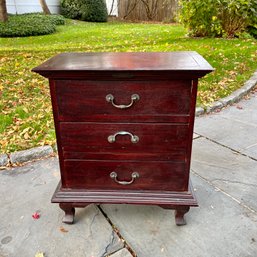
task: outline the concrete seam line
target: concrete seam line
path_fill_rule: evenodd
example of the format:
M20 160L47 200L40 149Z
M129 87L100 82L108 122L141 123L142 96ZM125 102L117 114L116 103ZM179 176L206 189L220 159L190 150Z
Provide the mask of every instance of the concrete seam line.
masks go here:
M210 181L197 173L195 170L191 169L192 174L193 174L198 177L205 181L208 184L214 188L216 192L220 192L228 197L239 204L241 206L253 213L256 213L256 210L250 207L235 197L234 197L214 184Z
M232 148L223 144L212 139L206 136L201 135L200 139L201 138L206 138L204 139L211 141L209 142L213 142L213 143L228 149L237 154L241 154L239 155L244 156L255 161L257 161L257 159L246 154L241 152L238 150Z

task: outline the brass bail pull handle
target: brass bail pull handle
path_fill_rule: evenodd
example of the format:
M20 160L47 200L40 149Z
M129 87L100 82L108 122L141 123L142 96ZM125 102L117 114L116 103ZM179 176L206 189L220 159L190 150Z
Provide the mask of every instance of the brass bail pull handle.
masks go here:
M119 135L129 135L131 138L131 142L133 143L137 143L139 141L139 137L136 135L131 134L130 132L124 131L120 131L118 132L113 135L108 136L108 142L110 143L114 143L116 140L116 136Z
M111 171L110 176L116 183L123 185L128 185L132 184L135 180L137 178L139 178L139 173L135 172L134 171L131 175L131 180L129 181L119 181L117 177L118 177L117 173L116 172L112 172Z
M135 102L139 100L140 98L138 94L132 94L131 96L131 100L130 104L126 105L118 105L114 103L114 96L112 94L108 94L107 96L106 94L106 101L111 103L114 107L121 109L125 109L131 107L134 103Z

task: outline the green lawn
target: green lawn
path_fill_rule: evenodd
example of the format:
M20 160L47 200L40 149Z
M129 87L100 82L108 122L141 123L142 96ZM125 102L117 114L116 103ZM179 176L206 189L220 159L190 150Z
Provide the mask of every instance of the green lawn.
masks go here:
M120 23L116 22L102 23L88 23L68 20L66 26L57 26L57 33L51 35L22 38L0 38L0 141L0 152L11 152L17 150L29 148L37 145L54 144L55 140L47 80L31 72L31 69L50 57L58 53L72 51L100 52L121 51L168 51L191 50L197 51L205 57L217 71L200 80L198 98L198 105L206 106L212 102L229 94L243 84L257 68L257 41L253 39L190 39L185 36L186 32L180 25L158 24Z

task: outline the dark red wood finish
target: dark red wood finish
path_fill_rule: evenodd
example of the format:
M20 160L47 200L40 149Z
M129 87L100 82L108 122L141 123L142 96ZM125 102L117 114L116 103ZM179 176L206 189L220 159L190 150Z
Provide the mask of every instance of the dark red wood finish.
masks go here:
M98 190L96 189L109 190L115 189L123 191L128 190L166 191L186 191L188 187L184 187L188 178L184 171L185 171L185 163L165 162L136 161L132 162L124 161L117 161L71 160L64 160L64 168L65 178L63 182L64 188L75 189L84 189L82 188ZM112 179L110 177L111 172L116 172L118 176L117 179L121 181L130 181L133 172L139 172L139 177L131 184L126 186L118 184Z
M99 157L104 155L106 159L144 160L147 158L150 160L156 160L185 161L185 156L187 149L187 143L189 135L188 131L189 125L166 123L149 123L151 124L142 123L83 123L65 122L60 124L60 130L62 150L65 152L66 158L79 158L79 153L87 153L91 155L91 159L104 159ZM139 140L136 144L131 142L131 136L127 135L116 135L116 142L110 143L108 141L108 137L119 131L127 131L139 137Z
M189 206L198 206L189 183L189 177L194 117L198 78L214 70L197 52L170 52L168 53L68 53L58 55L32 70L42 75L49 78L57 140L61 174L61 182L53 196L52 202L57 202L65 212L64 222L72 224L75 211L74 207L83 207L91 203L113 203L154 204L166 208L176 209L176 225L185 225L184 214L189 211ZM105 98L108 94L114 95L113 103ZM132 105L128 108L120 109L113 105ZM140 97L135 101L131 99L132 94L136 94ZM115 136L115 141L109 140L109 136ZM115 172L115 178L110 175ZM137 177L132 176L136 171ZM135 135L137 140L133 141Z
M165 81L159 81L157 86L155 81L98 81L76 80L71 80L63 81L59 80L55 82L56 88L59 116L59 120L64 121L100 121L138 122L142 121L147 122L162 122L174 120L180 115L182 122L188 122L188 116L190 108L191 88L191 81L187 80ZM111 93L114 97L114 102L119 105L122 104L129 104L131 101L131 95L138 94L141 98L126 110L114 108L111 103L106 101L106 96Z

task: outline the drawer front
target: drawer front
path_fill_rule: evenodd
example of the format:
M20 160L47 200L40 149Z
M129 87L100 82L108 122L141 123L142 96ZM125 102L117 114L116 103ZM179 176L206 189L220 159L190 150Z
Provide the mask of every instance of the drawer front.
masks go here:
M186 152L188 143L189 132L188 125L178 124L151 124L137 123L133 124L123 123L80 123L64 122L60 124L60 133L62 148L64 154L64 158L69 159L79 158L80 159L101 159L144 160L170 160L185 161Z
M132 121L136 122L145 121L168 121L187 122L189 113L191 97L191 80L157 81L128 81L90 81L68 80L67 81L57 80L55 86L58 107L59 121L118 121Z
M133 162L101 161L89 161L83 160L79 161L69 160L64 160L64 167L65 171L64 173L63 186L67 188L76 189L112 190L112 189L135 190L149 190L172 191L183 191L187 190L187 183L188 175L185 169L185 163L159 162Z

